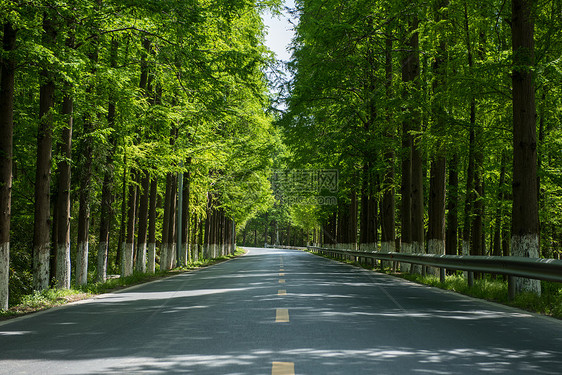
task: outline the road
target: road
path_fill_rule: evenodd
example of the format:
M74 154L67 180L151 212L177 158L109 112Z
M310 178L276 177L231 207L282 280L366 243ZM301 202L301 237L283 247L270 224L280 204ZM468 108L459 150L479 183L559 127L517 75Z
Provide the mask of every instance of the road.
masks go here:
M0 374L270 374L275 375L292 374L562 374L562 322L433 288L413 284L403 280L354 267L295 250L249 248L248 255L210 267L153 282L76 304L0 323Z

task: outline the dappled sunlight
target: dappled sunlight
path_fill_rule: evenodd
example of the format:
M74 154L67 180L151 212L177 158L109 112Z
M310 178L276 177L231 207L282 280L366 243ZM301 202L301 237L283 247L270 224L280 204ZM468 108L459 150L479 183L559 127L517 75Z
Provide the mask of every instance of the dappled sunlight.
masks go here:
M23 368L29 373L84 374L138 374L257 375L270 374L272 361L287 361L295 363L295 374L436 374L513 373L558 374L562 364L562 353L558 348L562 341L554 338L541 345L548 331L537 324L533 314L476 302L465 297L437 292L431 288L412 288L410 283L344 266L328 264L327 268L309 263L316 258L301 253L291 261L283 262L285 284L278 284L280 260L277 256L267 259L254 255L257 264L249 264L245 258L101 297L86 303L63 309L58 313L45 313L36 325L29 325L33 320L2 326L0 332L0 359L2 367L14 373ZM277 311L287 309L289 322L275 322Z
M321 298L323 299L330 298L355 299L357 297L353 295L334 294L320 293L291 293L291 297L292 296L299 298L303 298L307 299L312 298Z
M387 312L365 311L348 311L344 312L332 311L327 311L316 313L321 316L333 317L360 316L383 317L401 318L408 317L412 318L439 319L470 320L492 319L515 318L533 318L533 315L525 313L492 311L487 310L475 311L453 311L439 310L417 311L405 311L397 310L395 311Z
M224 279L244 279L251 278L276 277L278 276L278 272L265 273L253 272L245 272L247 273L240 272L239 274L229 275L224 275L214 276L206 278L201 278L204 279L211 280Z
M0 336L19 336L32 334L32 331L0 331Z
M296 364L296 373L311 374L371 373L367 369L377 369L376 374L414 373L425 374L468 374L492 372L501 374L524 373L528 371L534 374L557 374L556 370L543 370L535 364L555 360L559 353L551 351L516 350L499 347L487 347L480 349L461 347L446 349L423 349L408 347L395 347L381 346L362 349L328 348L311 348L301 347L285 350L273 350L259 349L244 351L230 351L214 354L196 352L188 354L176 354L159 357L144 354L136 356L125 356L101 363L95 359L78 361L83 369L88 369L94 362L97 368L96 372L79 372L85 374L177 374L181 373L204 374L265 374L270 371L271 361L277 358L292 358ZM61 368L60 374L70 373Z
M179 313L183 312L187 310L200 309L206 309L210 307L208 306L180 306L178 307L174 307L162 312L163 313L167 314L174 313Z
M246 287L244 288L216 288L208 289L186 290L182 290L163 292L133 292L114 294L100 299L99 302L104 303L116 303L129 300L133 298L138 301L141 300L167 300L171 298L180 298L193 297L216 294L238 292L244 292L252 288Z

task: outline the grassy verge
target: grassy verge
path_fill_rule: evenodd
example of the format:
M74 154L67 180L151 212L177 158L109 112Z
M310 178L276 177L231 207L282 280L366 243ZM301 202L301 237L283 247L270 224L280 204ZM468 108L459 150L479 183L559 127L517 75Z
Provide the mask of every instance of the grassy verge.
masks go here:
M466 295L499 303L542 314L562 319L562 285L559 283L541 281L542 293L540 297L532 293L523 293L516 296L514 300L509 300L507 282L503 280L494 280L489 277L481 279L475 280L473 286L469 287L467 282L462 275L455 275L447 276L445 282L440 282L439 278L432 276L426 276L410 274L398 274L396 275L415 282L457 292Z
M562 284L558 283L541 281L542 292L541 297L531 293L524 293L517 295L514 300L509 300L507 281L496 279L492 279L490 275L485 275L485 278L474 280L474 285L469 287L461 272L448 276L443 284L438 277L427 275L424 276L410 273L394 272L389 268L381 269L377 267L377 271L406 279L410 281L452 291L466 295L515 307L528 311L534 312L557 318L562 320ZM362 267L368 269L374 269L370 266L345 260L337 259L322 255L328 258Z
M127 277L119 277L111 278L104 282L93 282L83 286L74 286L70 289L50 289L42 291L37 291L31 294L24 296L18 304L4 311L0 311L0 321L51 308L69 303L94 297L94 296L115 291L121 289L167 277L216 264L241 255L246 252L242 249L238 248L233 254L212 259L205 259L168 271L159 271L154 274L148 274L136 273Z

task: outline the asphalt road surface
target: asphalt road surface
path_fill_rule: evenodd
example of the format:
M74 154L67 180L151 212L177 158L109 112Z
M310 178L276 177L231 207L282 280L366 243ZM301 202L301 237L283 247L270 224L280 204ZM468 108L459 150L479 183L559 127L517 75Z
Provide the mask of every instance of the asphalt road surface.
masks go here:
M562 322L494 304L415 284L399 279L339 263L300 251L250 248L247 255L215 266L165 279L84 302L0 323L0 374L270 374L274 375L299 374L562 374Z

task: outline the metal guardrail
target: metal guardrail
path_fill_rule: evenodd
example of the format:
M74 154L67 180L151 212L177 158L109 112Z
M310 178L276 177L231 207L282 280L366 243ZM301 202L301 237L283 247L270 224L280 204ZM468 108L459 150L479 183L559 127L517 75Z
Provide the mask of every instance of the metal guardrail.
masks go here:
M366 252L350 250L334 249L315 247L309 246L308 249L313 252L346 255L356 257L368 258L394 262L403 262L413 264L430 266L440 268L443 280L445 269L496 274L502 274L510 276L515 276L558 282L562 282L562 260L507 256L509 257L497 256L467 256L424 254L413 254L389 252Z
M295 246L277 245L273 245L265 244L264 248L271 248L286 249L303 250L307 250L307 246L301 247Z

